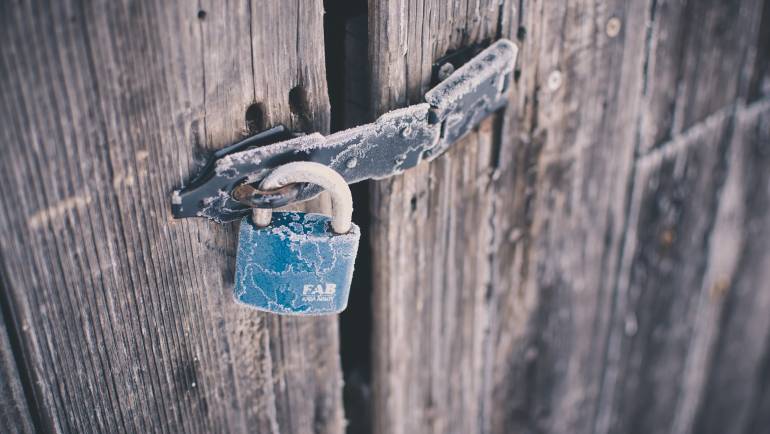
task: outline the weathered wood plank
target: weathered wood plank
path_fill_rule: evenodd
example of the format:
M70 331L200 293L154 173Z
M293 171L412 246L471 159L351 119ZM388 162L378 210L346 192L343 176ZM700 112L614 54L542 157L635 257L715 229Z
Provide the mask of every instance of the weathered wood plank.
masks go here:
M620 90L640 88L643 41L641 36L613 41L597 32L580 34L587 24L608 21L615 8L608 6L596 12L586 5L538 4L525 6L524 16L503 17L505 35L526 34L521 53L522 70L509 113L513 114L499 144L499 153L475 174L479 183L486 177L492 186L471 200L453 191L456 180L449 176L431 176L429 180L413 181L410 177L390 183L375 211L381 233L375 235L381 279L375 281L375 327L383 336L375 336L375 403L387 425L376 425L380 432L408 432L422 429L505 432L513 430L589 431L600 377L602 338L595 335L596 324L608 321L610 303L598 283L604 270L613 269L602 250L580 251L586 246L603 246L608 235L620 240L623 205L624 183L606 183L604 179L623 179L629 170L633 149L632 132L624 127L634 119L633 113L602 109L618 100ZM413 195L419 210L421 196L414 193L429 181L450 196L423 219L408 215L408 206L385 208L383 204L406 204ZM448 391L437 386L453 378L451 372L462 372L472 387ZM465 258L462 268L453 263L454 249L434 248L433 232L425 229L437 226L436 234ZM442 221L454 222L467 206L483 210L463 223L462 233ZM584 310L572 324L563 315L571 303L579 303ZM644 27L644 10L627 12L633 29ZM474 357L440 350L444 345L441 336L454 348L473 348ZM415 315L409 308L427 298L430 314ZM413 362L401 362L398 357L411 349L421 349ZM405 416L386 405L401 402L410 397ZM379 347L391 354L383 366L376 366ZM453 301L480 295L485 295L480 303ZM470 410L452 404L478 400ZM406 260L402 256L412 248L421 250ZM513 5L505 3L502 12L513 15ZM612 144L595 139L602 136L616 137ZM384 62L399 72L397 59ZM578 348L564 348L571 341L584 343ZM416 234L404 229L408 224L420 228ZM415 382L426 376L437 376L435 381ZM515 28L517 22L525 23L526 32ZM536 376L530 369L536 362L540 368ZM633 108L635 102L626 98L624 103ZM534 169L546 179L531 176ZM590 107L580 106L583 101L594 102ZM432 196L425 194L427 203L434 203ZM458 371L440 370L449 365ZM390 388L376 381L390 381ZM477 263L467 257L484 258ZM399 41L392 34L386 41ZM494 206L481 206L491 199ZM428 261L415 260L424 254ZM384 89L393 82L381 82ZM597 46L589 45L597 37Z
M16 358L20 356L13 351L8 330L4 327L0 332L0 426L9 433L35 433L34 422L24 392L21 377L22 373L18 369ZM4 313L0 310L0 322L5 323ZM2 285L3 276L0 276L0 285Z
M711 240L712 254L731 266L718 274L713 271L716 267L709 266L709 274L715 274L717 281L711 286L708 301L719 306L718 314L711 324L696 324L699 328L711 327L715 329L712 351L704 353L703 393L699 397L697 411L693 416L691 432L704 433L732 432L745 434L764 432L770 427L770 324L770 250L768 244L770 237L770 117L770 101L765 101L737 112L728 155L727 180L720 199L720 217Z
M616 2L570 3L534 2L525 4L520 21L528 32L522 44L522 66L517 111L508 122L501 153L498 206L502 211L496 220L501 242L495 255L495 282L498 325L494 329L496 354L493 370L493 401L505 403L493 410L491 431L602 432L601 421L597 421L604 381L609 332L612 322L613 286L624 232L629 178L632 174L637 122L645 76L646 28L649 21L649 3ZM533 65L524 64L524 59L538 59Z
M715 347L720 327L718 320L721 305L713 294L722 290L736 265L734 255L742 251L740 230L730 216L743 206L736 197L721 192L725 179L728 145L736 125L733 119L739 101L748 96L748 86L757 53L762 3L753 1L731 3L652 3L647 76L643 92L637 153L644 154L636 161L621 266L618 274L608 354L620 355L609 359L605 368L603 401L598 418L602 428L616 432L693 431L693 422L709 373L707 361ZM689 24L674 24L688 19ZM746 340L740 345L755 345ZM679 33L680 38L668 39Z
M379 204L377 217L389 213L388 232L382 226L373 230L376 262L379 267L387 266L390 273L376 274L375 291L374 414L375 432L479 432L480 413L487 410L483 376L487 320L485 265L488 261L487 243L492 235L490 228L477 225L491 217L492 205L486 190L492 147L492 121L487 121L479 133L466 139L437 163L412 173L418 180L403 179L377 188L373 200ZM396 239L382 242L384 233ZM475 237L462 237L471 232ZM444 217L434 222L436 215Z
M169 432L340 432L344 429L336 319L286 319L255 313L234 304L231 294L236 228L203 221L172 221L168 205L169 192L194 174L204 150L221 147L262 126L283 122L296 129L327 130L329 120L324 68L322 1L284 2L61 2L23 3L3 6L0 115L6 157L2 158L2 210L0 214L3 264L8 273L7 298L14 313L13 332L18 333L34 383L30 385L43 429L59 432L118 431Z
M539 339L541 314L534 311L539 286L548 287L547 282L519 281L517 274L536 276L529 267L550 267L557 273L553 252L592 242L601 246L606 235L606 208L613 203L616 220L623 220L622 201L611 200L624 194L623 183L599 184L615 193L590 192L590 199L603 198L599 202L581 201L579 195L568 202L575 207L585 207L582 223L549 213L541 218L541 225L551 218L571 229L582 225L591 235L552 231L552 248L531 264L510 248L521 242L531 203L521 193L529 193L527 170L532 162L532 147L545 146L551 179L538 186L544 191L565 191L563 169L580 157L584 166L579 173L595 176L594 184L607 177L622 177L629 167L633 144L591 150L591 141L599 135L617 131L633 117L624 111L604 130L601 106L617 99L618 89L633 88L641 75L641 56L630 55L625 68L617 67L623 45L603 45L596 55L572 40L559 58L552 54L563 43L562 32L579 31L585 24L608 19L610 14L602 10L589 17L582 15L583 5L527 5L530 33L524 43L521 59L539 59L522 65L522 79L514 91L522 119L513 120L525 133L532 128L525 124L553 126L546 145L537 130L529 147L513 145L521 130L508 130L500 146L499 164L496 154L482 170L472 171L462 179L476 178L476 184L497 177L493 187L470 199L453 191L456 180L424 168L375 189L375 268L379 267L375 282L375 334L375 406L378 432L404 432L427 430L506 432L512 429L574 430L579 414L589 426L591 410L575 409L574 398L550 391L553 383L572 393L583 393L582 382L595 386L600 373L596 362L591 377L579 368L568 374L558 366L532 391L525 387L535 381L522 363L536 356L536 349L518 343L532 320L532 339ZM398 14L405 4L393 2L373 15L376 41L372 44L375 102L378 88L390 93L378 100L389 102L402 86L404 70L398 59L399 53L417 51L429 62L442 54L441 47L432 52L415 43L405 46L396 44L403 17L439 17L438 6L420 13ZM577 262L569 260L565 275L582 274L598 281L600 273L583 272L583 267L605 267L600 250ZM559 350L558 355L588 365L585 359L597 358L596 350L587 345L571 354ZM530 414L540 412L530 393L541 393L550 418L533 421ZM418 69L407 86L413 95L424 89L425 70ZM573 334L593 335L593 322L602 311L582 314L585 325ZM538 104L551 108L552 100L566 94L565 111L537 113ZM443 386L455 372L462 372L466 387L450 390ZM581 131L559 128L570 115L581 114ZM564 303L551 299L542 301L543 309L563 310ZM432 23L421 23L436 40L442 41L441 27L434 28ZM437 22L448 26L463 22L461 17L440 17ZM523 19L508 17L506 35L519 33L513 23ZM643 37L631 40L627 45L641 54ZM580 101L596 101L595 109L578 111ZM481 209L477 215L462 220L466 207ZM425 217L415 215L411 203L419 210L427 205L431 208ZM618 76L630 82L607 89L605 83L619 80ZM430 191L446 191L444 200L436 200ZM501 11L512 15L513 5L505 3ZM596 71L592 65L609 63L609 68ZM473 349L473 356L465 357L460 349ZM464 408L460 403L474 400L476 406ZM584 59L574 55L572 50L586 51ZM466 154L460 153L454 158L460 166ZM485 294L481 302L469 302L478 294ZM411 351L418 351L412 359L402 360ZM551 199L539 206L553 209ZM468 257L485 258L479 262L467 261ZM424 193L426 183L437 185ZM482 206L492 198L496 206ZM618 168L609 163L627 161ZM618 239L622 228L613 229ZM551 86L541 91L542 82ZM446 346L457 352L441 351Z
M488 253L492 232L489 223L493 211L489 187L495 158L495 122L491 120L432 165L422 165L397 178L373 185L373 222L372 227L374 279L373 396L373 432L434 432L439 433L482 432L483 416L492 404L487 400L484 364L488 332L486 289L488 281ZM445 2L444 1L369 1L369 49L372 72L372 107L377 115L392 108L420 101L424 92L429 88L432 62L449 49L496 36L501 5L496 1Z
M590 86L579 80L587 74L611 89L619 85L620 93L602 103L601 121L595 126L585 122L586 110L560 118L536 121L546 139L565 146L564 130L590 135L589 144L574 156L564 151L553 154L566 165L550 167L520 166L520 178L543 176L529 188L535 204L543 191L552 203L555 194L578 194L576 199L533 210L530 229L522 237L521 261L538 261L528 274L539 280L532 291L540 293L532 325L525 331L533 334L514 347L511 371L525 390L507 395L518 399L523 427L539 422L534 414L543 413L541 429L559 432L648 432L663 431L686 432L691 428L683 410L702 396L693 385L703 384L703 373L699 365L692 365L694 376L682 369L693 361L692 355L680 348L688 339L705 339L686 332L709 315L695 316L698 294L702 294L700 276L709 253L697 234L708 236L715 218L717 195L721 186L719 173L729 132L723 132L721 146L712 145L692 156L688 174L699 179L684 178L657 192L662 202L689 189L703 194L684 197L666 219L656 213L657 195L650 193L645 204L639 202L644 183L657 177L644 158L637 162L628 151L645 152L645 137L655 137L646 120L665 118L666 105L659 106L653 95L668 92L669 86L655 81L676 73L661 71L660 58L670 56L656 38L678 30L676 26L654 30L642 46L635 37L667 17L659 11L660 1L645 5L629 4L606 8L623 26L613 39L609 19L598 26L597 43L586 55L600 56L604 37L619 43L625 38L619 75L604 76L599 68L578 73L579 101L595 101ZM725 55L713 73L706 68L682 79L690 87L700 80L720 82L719 74L724 74L728 97L717 91L713 96L720 103L707 107L683 94L671 104L697 115L683 137L677 137L672 143L693 141L692 135L702 134L701 139L718 140L720 130L712 124L729 122L742 81L731 71L743 69L741 56ZM625 281L627 261L639 252L655 252L661 242L652 220L637 222L639 214L684 226L689 235L672 241L681 242L677 266L665 261L668 279L648 269L647 281L630 292ZM730 50L749 52L756 33L756 15L743 13L758 3L731 5L742 11L727 29L738 27L748 31L745 41L731 46ZM628 354L629 347L621 345L625 334L644 333L648 326L667 347L650 338L640 343L637 356ZM563 107L578 107L577 103L537 98L539 113L563 113ZM687 62L695 62L708 42L700 42L681 54ZM721 5L691 4L701 15L712 16ZM619 362L635 357L643 359L642 374ZM630 191L614 193L604 202L611 187L600 184L615 183L631 186ZM662 331L654 321L669 317L675 325ZM541 245L543 237L563 240L561 244ZM594 218L577 219L583 210L591 210ZM611 60L597 60L594 64L615 68ZM508 307L514 313L530 300L523 297L518 306ZM595 235L602 226L608 231L604 240ZM524 163L538 147L534 151L522 149ZM629 247L639 232L646 238ZM693 390L688 397L679 392L685 386ZM618 170L626 161L634 163L629 169ZM599 87L593 90L602 96L607 92ZM644 324L634 314L646 315ZM510 378L501 388L512 388ZM576 382L564 383L577 373ZM527 196L528 190L522 187L518 192ZM711 90L715 85L697 85Z
M731 265L728 255L710 246L713 237L731 238L734 228L720 222L733 211L723 191L728 144L734 128L733 111L747 94L757 48L762 5L758 2L650 2L502 2L501 34L521 41L520 74L501 127L488 124L445 157L373 187L374 291L374 402L375 432L691 432L707 376L698 360L711 353L718 330L700 327L717 312L702 301ZM501 16L481 8L396 0L370 3L370 53L373 68L372 91L375 111L417 100L426 87L429 63L448 47L490 34L488 24ZM464 192L470 179L479 188L469 197ZM451 32L453 25L468 30L462 37ZM767 405L756 397L757 409ZM760 323L754 330L764 336Z
M649 40L644 94L645 108L642 119L640 151L646 151L670 140L683 131L703 120L709 115L734 101L738 97L747 97L749 80L753 72L753 60L757 55L757 29L760 23L756 18L761 14L763 0L745 0L729 3L718 1L685 2L674 0L660 0L650 3L650 20L647 32Z
M718 113L706 122L637 161L627 233L618 285L611 350L620 356L606 367L617 381L607 387L606 406L602 411L610 421L612 432L655 432L679 425L675 432L690 432L685 428L688 410L701 395L700 387L707 372L697 359L708 353L717 306L715 293L724 283L724 273L729 273L733 255L741 250L737 243L735 227L723 227L722 243L712 255L708 255L726 168L726 154L732 129L732 110ZM732 201L727 201L728 208L722 212L734 211Z

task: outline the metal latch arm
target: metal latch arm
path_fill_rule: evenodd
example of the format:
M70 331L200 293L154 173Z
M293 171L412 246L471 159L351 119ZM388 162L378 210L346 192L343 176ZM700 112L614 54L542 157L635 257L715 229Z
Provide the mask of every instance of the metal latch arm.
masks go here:
M424 161L431 161L474 128L485 118L505 106L518 47L508 40L499 40L482 51L425 94L425 102L385 113L374 122L324 136L317 133L289 138L290 133L281 127L270 129L217 152L198 176L186 186L174 192L172 196L172 212L175 218L206 217L219 222L232 221L250 213L251 205L235 198L233 192L238 186L257 183L276 167L295 161L311 161L326 165L339 172L348 184L368 179L380 179L395 175ZM285 203L310 199L322 191L317 186L302 184L288 198L276 194L268 206L281 206Z

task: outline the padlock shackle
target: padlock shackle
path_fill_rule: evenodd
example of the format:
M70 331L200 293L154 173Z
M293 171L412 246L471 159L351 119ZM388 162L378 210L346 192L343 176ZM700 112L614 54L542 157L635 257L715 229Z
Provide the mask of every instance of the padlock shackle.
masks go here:
M275 190L294 183L311 183L317 185L330 192L332 203L332 214L331 226L334 233L343 234L350 231L352 223L353 200L351 191L346 181L338 172L326 165L314 162L291 162L276 168L260 182L260 190Z

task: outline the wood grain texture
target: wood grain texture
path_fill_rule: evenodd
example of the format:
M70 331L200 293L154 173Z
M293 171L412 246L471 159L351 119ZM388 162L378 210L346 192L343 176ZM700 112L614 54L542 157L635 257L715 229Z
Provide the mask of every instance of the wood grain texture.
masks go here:
M673 426L675 432L691 432L692 413L703 393L702 387L710 371L702 360L714 350L712 341L719 332L717 317L721 297L742 248L740 242L743 232L727 214L736 213L744 203L725 181L728 148L734 126L732 109L714 115L705 123L663 146L659 152L653 152L637 160L633 193L615 306L615 321L608 351L618 355L608 360L605 368L614 381L606 388L605 402L608 407L600 411L613 432L650 432Z
M23 390L22 373L18 369L10 337L4 328L0 333L0 424L8 433L35 433L33 419ZM4 316L0 311L0 321L6 322Z
M644 108L642 120L640 151L646 151L667 142L689 127L702 121L710 114L733 102L737 97L746 98L755 59L767 57L761 55L761 41L758 37L759 16L762 12L762 0L743 0L732 3L718 1L690 2L659 0L649 3L649 27L645 30L648 38L648 53L643 94Z
M489 189L496 159L495 120L488 120L481 128L482 132L472 134L431 165L424 164L396 178L376 183L372 189L373 210L372 237L374 269L373 318L373 429L375 433L452 432L482 432L483 415L494 405L488 401L487 365L489 307L487 293L490 243L493 233L490 223L494 210ZM450 49L494 37L498 26L500 7L498 1L446 2L445 1L369 1L369 48L372 72L372 108L376 114L411 103L421 102L423 94L429 88L432 62Z
M237 225L220 226L203 220L172 221L168 204L170 191L196 173L205 152L231 143L252 130L282 122L296 129L327 130L329 118L324 66L321 0L300 3L279 1L125 2L18 2L3 4L0 65L0 119L3 145L0 229L4 275L3 297L14 317L5 316L7 331L18 336L21 365L30 375L30 403L39 430L58 432L341 432L344 428L336 319L282 318L256 313L235 304L231 297ZM290 105L289 92L298 85L302 90ZM247 120L247 107L258 104Z
M767 98L751 90L764 70L764 5L757 1L723 2L613 1L591 2L504 2L499 10L473 1L466 6L396 0L370 3L370 50L375 111L418 99L429 75L426 65L450 47L495 34L520 40L519 75L502 122L490 121L444 157L373 187L374 319L374 391L375 433L439 432L699 432L706 423L713 432L750 432L766 419L761 411L767 408L767 326L760 317L768 312L761 303L744 312L752 318L747 324L732 315L733 335L725 328L727 300L746 309L763 285L732 290L739 269L748 283L761 281L761 258L741 263L752 247L744 243L746 229L734 215L756 206L742 190L761 181L746 178L738 164L750 143L762 142L756 126L769 123L762 115ZM735 372L729 361L751 346L736 394L752 406L728 421L713 410L729 408L718 392ZM751 167L765 164L754 158Z
M733 432L740 433L757 433L765 431L770 427L770 314L770 251L767 244L770 239L770 130L770 102L766 99L760 103L740 108L735 116L733 132L727 152L726 180L720 199L720 210L711 240L712 254L728 266L709 266L707 275L717 282L707 282L709 302L717 307L717 317L707 324L695 324L701 329L713 328L718 331L712 339L712 351L702 354L706 368L702 380L702 392L688 429L701 433ZM733 236L725 236L727 231Z
M770 93L768 86L770 1L505 1L371 0L369 6L372 114L420 101L429 84L431 62L451 49L496 36L517 39L522 51L509 108L484 123L443 157L372 186L373 296L373 425L375 433L644 432L762 432L770 423L770 299L768 293ZM204 154L279 121L297 130L328 131L329 108L325 77L321 0L197 2L21 2L0 4L0 136L6 154L0 161L0 307L5 330L0 334L0 422L15 420L18 432L341 432L344 428L336 319L285 318L254 313L231 302L236 226L169 218L168 193L199 169Z

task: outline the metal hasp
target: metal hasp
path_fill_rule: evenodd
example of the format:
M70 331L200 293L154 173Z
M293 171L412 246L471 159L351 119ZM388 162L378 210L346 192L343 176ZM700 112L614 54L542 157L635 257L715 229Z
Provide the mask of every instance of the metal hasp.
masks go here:
M253 203L237 199L233 193L236 188L245 184L256 184L276 167L295 161L311 161L329 166L339 173L349 184L368 179L383 179L400 173L420 163L434 159L480 123L483 119L506 105L518 47L509 40L498 40L470 60L425 94L425 102L385 113L374 122L325 136L316 133L294 137L282 127L275 127L216 152L203 171L186 186L172 193L172 213L175 218L206 217L218 222L229 222L250 214ZM312 198L322 191L318 186L303 183L288 198L279 194L265 195L265 206L272 208Z

